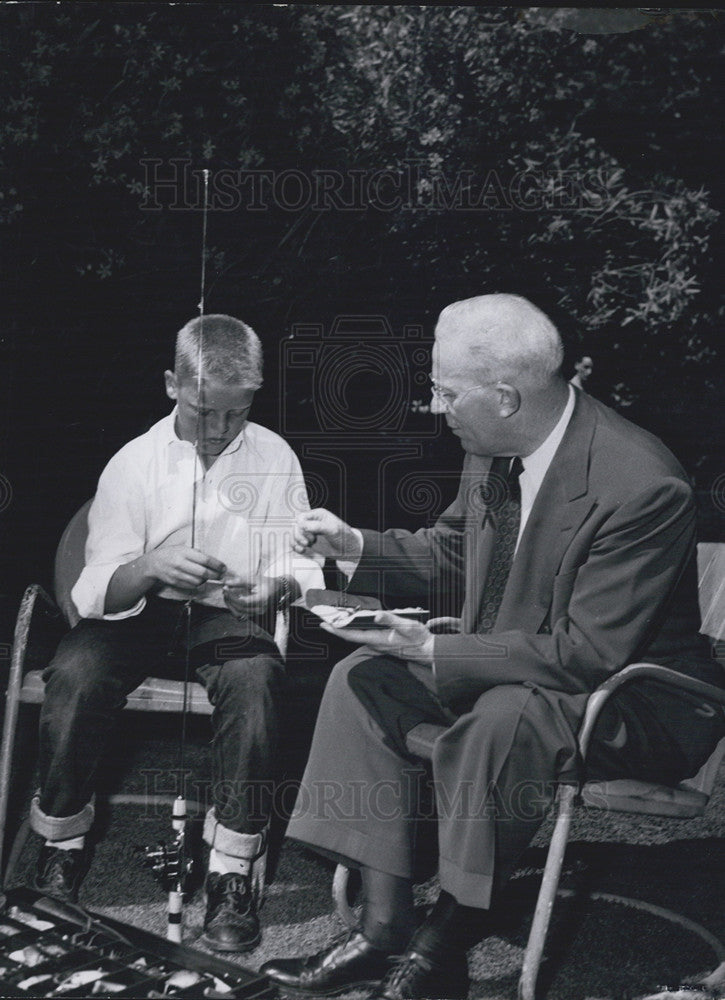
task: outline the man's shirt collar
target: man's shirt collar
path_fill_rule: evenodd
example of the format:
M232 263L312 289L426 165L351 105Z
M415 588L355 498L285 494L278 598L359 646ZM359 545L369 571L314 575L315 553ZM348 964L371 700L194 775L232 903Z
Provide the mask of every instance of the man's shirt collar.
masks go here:
M573 412L575 403L575 393L572 387L568 385L568 400L557 423L543 443L530 455L522 459L523 469L536 491L541 484L567 428Z

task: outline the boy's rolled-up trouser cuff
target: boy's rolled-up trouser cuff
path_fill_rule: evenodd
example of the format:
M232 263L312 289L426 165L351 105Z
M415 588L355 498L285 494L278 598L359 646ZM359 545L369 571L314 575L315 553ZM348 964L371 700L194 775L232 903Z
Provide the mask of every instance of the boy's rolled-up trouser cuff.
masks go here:
M206 813L203 832L203 839L212 848L229 856L252 861L262 856L266 852L267 828L256 834L249 834L230 830L219 822L213 807Z
M63 817L50 816L42 811L39 806L40 792L34 795L31 803L29 820L31 829L47 840L56 841L66 840L86 834L92 826L95 815L95 794L91 799L78 813L71 816Z

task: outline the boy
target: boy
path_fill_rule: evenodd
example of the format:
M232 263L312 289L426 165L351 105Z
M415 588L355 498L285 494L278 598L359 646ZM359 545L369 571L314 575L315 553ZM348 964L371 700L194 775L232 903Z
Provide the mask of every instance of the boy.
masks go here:
M256 946L261 936L257 911L263 884L283 666L281 655L261 616L273 612L280 601L323 582L318 562L291 554L293 518L309 507L299 464L290 447L277 435L247 419L262 373L261 344L251 327L227 315L210 315L189 321L177 334L174 371L165 371L166 393L176 404L173 412L119 451L103 471L90 512L86 564L71 594L82 620L63 640L45 673L45 698L40 717L40 791L31 804L31 827L45 839L37 864L35 888L73 902L85 870L85 837L94 820L93 789L97 765L127 694L149 674L172 671L183 677L185 657L213 703L212 806L205 819L204 838L210 847L203 943L220 951L246 951ZM191 617L187 655L187 606Z

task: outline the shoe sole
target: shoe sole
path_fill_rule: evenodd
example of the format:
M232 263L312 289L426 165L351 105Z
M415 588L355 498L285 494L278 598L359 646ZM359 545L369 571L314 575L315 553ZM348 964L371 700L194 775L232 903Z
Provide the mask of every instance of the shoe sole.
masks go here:
M226 945L213 940L204 935L200 936L199 943L215 951L226 952L246 953L255 949L261 942L262 936L261 931L255 938L243 943L232 945Z
M364 989L372 990L380 986L383 980L368 980L349 983L328 989L306 989L302 987L288 986L271 977L267 977L281 992L303 997L334 997L352 991Z

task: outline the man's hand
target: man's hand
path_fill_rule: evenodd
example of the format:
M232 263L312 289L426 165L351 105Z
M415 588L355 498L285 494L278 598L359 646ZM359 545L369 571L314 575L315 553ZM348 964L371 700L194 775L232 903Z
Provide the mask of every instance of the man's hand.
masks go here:
M276 604L285 587L283 578L261 576L252 578L246 578L229 574L224 580L223 595L226 605L235 616L242 617L264 613L271 604Z
M153 550L147 554L147 570L158 582L190 592L195 590L211 579L219 579L226 571L226 566L218 560L203 553L196 549L184 546L173 546Z
M380 653L429 666L433 665L433 648L434 638L427 625L397 616L389 612L381 611L375 614L375 621L383 627L376 629L335 628L325 623L321 623L321 628L348 641L367 646Z
M358 537L349 525L329 511L319 508L299 515L296 522L293 546L296 552L303 554L313 552L332 559L358 560L363 552Z

